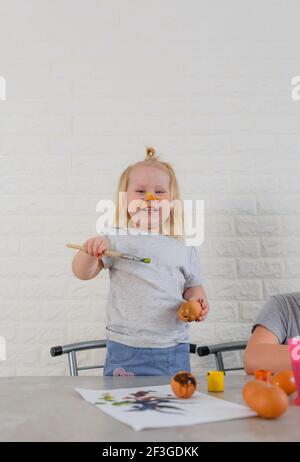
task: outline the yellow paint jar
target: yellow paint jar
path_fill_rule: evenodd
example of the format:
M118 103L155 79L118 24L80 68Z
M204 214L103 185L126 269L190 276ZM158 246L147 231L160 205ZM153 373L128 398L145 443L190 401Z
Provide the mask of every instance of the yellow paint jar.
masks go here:
M208 371L207 373L207 377L208 391L211 392L220 392L224 391L224 372L222 371L218 371L214 370L212 371Z

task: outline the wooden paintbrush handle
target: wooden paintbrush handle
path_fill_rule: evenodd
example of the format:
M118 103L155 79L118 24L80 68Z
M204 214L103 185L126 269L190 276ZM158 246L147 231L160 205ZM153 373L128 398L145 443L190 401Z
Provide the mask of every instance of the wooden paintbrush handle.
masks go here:
M115 258L121 258L123 255L123 253L116 251L110 250L108 250L104 252L104 255Z
M113 257L114 258L118 258L122 257L123 254L121 252L110 250L106 250L104 253L105 256ZM83 251L83 247L81 245L77 244L70 243L65 245L67 246L67 247Z

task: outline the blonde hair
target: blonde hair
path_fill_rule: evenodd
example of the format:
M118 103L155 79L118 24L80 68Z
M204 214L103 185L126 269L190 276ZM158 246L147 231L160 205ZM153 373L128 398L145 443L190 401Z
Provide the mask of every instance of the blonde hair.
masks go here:
M176 200L182 205L179 187L175 172L171 164L168 162L161 161L157 155L155 149L152 147L146 147L146 156L143 161L140 161L128 166L122 173L119 179L116 197L116 209L114 223L115 226L121 228L127 228L129 220L131 219L129 212L125 213L126 204L124 204L120 198L122 192L127 192L130 174L135 167L139 165L151 165L162 169L168 173L170 178L170 193L171 201ZM174 212L174 208L170 207L170 215L164 227L167 227L168 232L164 233L172 237L179 239L184 239L184 223L183 208L181 206L179 211ZM179 234L175 234L176 229L179 229ZM176 214L176 224L175 221L175 212Z

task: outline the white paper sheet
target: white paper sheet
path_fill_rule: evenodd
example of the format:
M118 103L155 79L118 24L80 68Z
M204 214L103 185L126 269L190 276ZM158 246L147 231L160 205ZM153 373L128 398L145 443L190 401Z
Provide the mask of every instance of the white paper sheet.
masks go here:
M94 405L105 413L130 426L136 430L140 430L148 428L157 428L183 426L251 417L257 415L251 409L245 406L212 397L203 393L195 392L191 398L187 399L180 399L174 396L169 385L141 387L105 390L93 390L77 388L75 389L85 400Z

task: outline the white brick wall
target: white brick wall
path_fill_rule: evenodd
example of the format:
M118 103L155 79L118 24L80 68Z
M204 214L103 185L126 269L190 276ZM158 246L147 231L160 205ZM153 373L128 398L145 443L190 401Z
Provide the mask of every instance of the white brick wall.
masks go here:
M93 281L78 281L71 272L72 252L64 247L67 241L82 242L95 233L96 203L103 198L113 198L118 177L125 166L144 157L144 145L151 144L158 148L164 160L172 162L177 171L184 198L205 199L205 242L202 249L203 265L211 307L210 316L205 323L192 325L192 340L200 344L246 338L257 313L268 296L274 293L299 289L300 263L300 135L299 131L300 103L291 99L290 79L299 73L300 4L295 0L201 1L89 0L29 1L12 0L0 3L0 73L7 81L7 100L0 102L0 335L7 339L7 360L0 363L0 375L51 375L68 373L65 358L50 359L49 347L54 344L104 337L104 310L109 278L103 273ZM192 360L201 370L214 364L209 360ZM94 353L79 356L86 362L98 359Z

